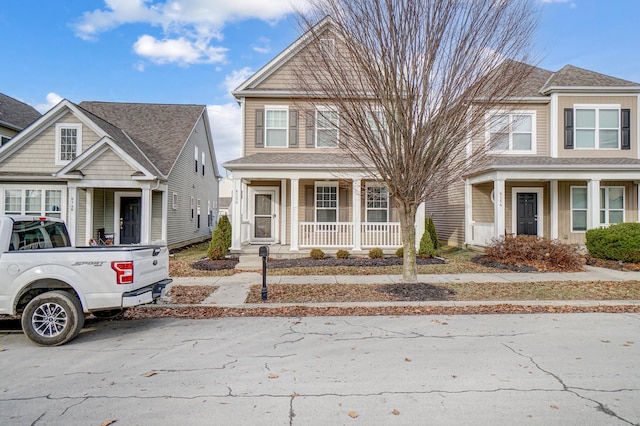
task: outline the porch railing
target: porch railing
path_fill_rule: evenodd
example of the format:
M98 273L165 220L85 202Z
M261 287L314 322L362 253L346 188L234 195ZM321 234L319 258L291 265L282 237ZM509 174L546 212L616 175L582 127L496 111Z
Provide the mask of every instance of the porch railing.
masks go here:
M324 223L310 222L301 222L299 225L299 247L354 247L354 223L350 222ZM360 241L362 247L400 247L402 243L400 224L395 222L391 223L360 223Z
M387 223L361 223L361 245L364 247L397 247L402 246L402 239L400 223L391 222Z

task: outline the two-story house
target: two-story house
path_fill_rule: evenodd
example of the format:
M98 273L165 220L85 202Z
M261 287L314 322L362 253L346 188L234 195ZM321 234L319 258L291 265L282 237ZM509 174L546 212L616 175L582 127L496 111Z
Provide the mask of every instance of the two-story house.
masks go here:
M488 149L488 156L475 171L458 184L444 189L440 195L426 204L426 214L432 216L440 238L451 244L485 245L492 239L507 234L525 234L546 237L566 243L584 243L586 230L616 223L638 221L640 170L640 152L638 132L640 125L640 84L568 65L556 72L534 67L528 81L504 108L487 113L484 135L470 142L474 149Z
M0 148L0 214L44 215L62 218L67 222L73 244L80 246L95 244L165 244L173 248L210 238L217 219L218 185L219 176L207 113L205 105L186 105L92 102L73 103L64 99Z
M4 145L18 133L41 116L39 112L29 105L8 96L4 94L0 93L0 146Z
M233 182L230 215L232 219L232 251L239 251L250 244L281 244L287 253L316 247L330 249L342 248L357 252L374 247L394 249L402 246L400 225L394 200L385 187L342 148L345 140L340 133L340 113L330 101L305 97L292 88L294 70L302 64L301 52L317 39L307 32L238 87L233 93L241 106L243 138L242 143L242 157L225 163L224 167L232 172ZM328 31L319 40L322 48L333 49L335 42L332 33ZM424 228L424 210L417 219L418 239Z

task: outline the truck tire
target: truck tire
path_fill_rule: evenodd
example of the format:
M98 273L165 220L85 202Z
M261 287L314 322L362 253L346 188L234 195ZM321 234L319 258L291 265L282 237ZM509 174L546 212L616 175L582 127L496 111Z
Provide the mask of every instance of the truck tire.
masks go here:
M74 295L65 291L57 290L40 294L28 303L21 316L22 329L28 338L39 345L48 346L56 346L64 344L76 337L83 328L85 319L79 299Z

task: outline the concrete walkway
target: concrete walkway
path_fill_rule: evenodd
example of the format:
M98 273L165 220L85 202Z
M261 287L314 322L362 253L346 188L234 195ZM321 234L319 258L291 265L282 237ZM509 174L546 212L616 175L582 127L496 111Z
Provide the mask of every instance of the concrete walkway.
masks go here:
M566 273L481 273L459 274L418 274L418 281L422 283L440 284L468 282L487 283L561 281L621 281L640 280L640 272L625 272L589 266L585 266L586 272ZM262 285L262 274L257 272L241 272L230 276L218 277L173 277L173 282L169 287L176 285L210 285L219 287L202 305L215 305L221 307L253 307L244 303L252 285ZM267 286L274 284L390 284L401 282L401 275L325 275L293 276L267 275ZM471 302L452 301L448 302L373 302L304 304L312 306L378 306L407 305L449 305L453 306L504 303L504 301L496 302ZM640 304L640 301L520 301L508 303L517 304L559 305L578 304L583 305ZM283 306L283 304L270 304L268 306Z

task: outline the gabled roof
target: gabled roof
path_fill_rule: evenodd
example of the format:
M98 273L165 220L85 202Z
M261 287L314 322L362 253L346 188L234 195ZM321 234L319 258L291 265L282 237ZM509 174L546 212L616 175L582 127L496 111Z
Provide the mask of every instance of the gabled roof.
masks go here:
M332 25L333 20L327 16L318 23L311 29L302 35L273 59L261 68L248 79L231 92L237 98L242 91L254 89L259 84L270 76L299 52L313 41L317 34L324 31Z
M131 103L95 102L84 101L79 104L80 108L90 113L100 127L109 133L129 155L144 164L141 160L152 163L164 176L168 175L200 117L205 113L205 105L153 104Z
M571 65L567 65L553 74L540 89L540 93L547 94L555 91L564 90L575 91L580 90L597 91L640 91L640 84L588 70Z
M19 131L25 128L34 121L40 118L41 114L31 106L8 96L4 94L0 93L0 125Z

